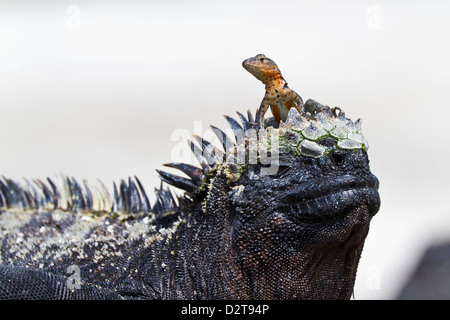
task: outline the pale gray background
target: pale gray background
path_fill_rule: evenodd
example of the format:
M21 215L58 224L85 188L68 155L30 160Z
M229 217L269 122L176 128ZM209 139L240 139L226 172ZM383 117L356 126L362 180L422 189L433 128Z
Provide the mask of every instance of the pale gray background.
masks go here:
M222 115L255 110L263 96L263 86L241 67L242 60L258 53L264 53L275 60L289 83L304 99L313 98L325 104L342 107L352 119L363 118L363 131L370 144L371 169L381 180L382 209L373 220L360 265L355 292L355 299L389 299L395 297L425 246L448 238L450 229L448 120L449 116L448 93L450 69L449 18L450 3L443 1L314 1L11 1L0 0L0 173L8 177L43 178L61 173L78 178L101 179L110 187L112 181L137 174L150 193L159 183L155 170L164 162L179 161L179 133L202 133L209 124L227 127Z

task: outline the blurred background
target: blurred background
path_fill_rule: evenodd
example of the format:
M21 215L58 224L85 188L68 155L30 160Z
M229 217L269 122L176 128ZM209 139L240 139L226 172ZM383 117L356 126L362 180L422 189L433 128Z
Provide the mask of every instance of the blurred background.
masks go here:
M195 164L185 141L192 133L203 134L211 123L223 129L228 127L221 114L236 115L235 111L256 110L264 94L263 85L241 67L241 61L262 52L276 61L289 85L306 100L312 98L324 104L341 107L352 120L363 118L363 133L370 143L369 153L372 171L380 179L381 209L373 219L360 264L354 294L355 299L395 299L427 247L450 239L450 205L449 201L450 155L447 134L450 112L448 97L450 70L449 15L450 3L443 1L225 1L80 1L14 1L0 0L0 174L12 178L42 178L62 174L88 180L100 179L110 187L114 181L137 175L149 193L160 184L155 169L161 169L163 163L182 160Z

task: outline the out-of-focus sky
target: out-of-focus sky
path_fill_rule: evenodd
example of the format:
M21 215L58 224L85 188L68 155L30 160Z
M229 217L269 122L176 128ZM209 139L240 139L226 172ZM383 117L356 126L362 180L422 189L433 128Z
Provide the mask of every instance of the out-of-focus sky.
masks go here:
M228 127L222 115L256 110L264 94L263 85L241 67L241 61L262 52L277 62L290 86L306 100L310 98L331 106L340 106L352 120L363 118L363 133L368 140L372 172L380 178L381 209L373 220L360 263L355 290L355 299L390 299L395 297L427 245L450 238L450 206L449 202L450 154L447 130L450 113L448 94L450 76L449 3L445 1L161 1L80 1L0 1L0 175L16 178L43 178L61 173L81 179L100 179L107 184L136 174L149 192L160 184L155 169L161 169L163 163L183 160L195 162L182 138L193 133L203 134L210 124L223 128Z

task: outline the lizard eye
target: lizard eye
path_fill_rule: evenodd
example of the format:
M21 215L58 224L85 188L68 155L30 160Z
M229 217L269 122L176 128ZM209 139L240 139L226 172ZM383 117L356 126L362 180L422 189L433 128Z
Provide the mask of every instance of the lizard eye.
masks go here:
M264 62L264 58L260 58L260 62Z

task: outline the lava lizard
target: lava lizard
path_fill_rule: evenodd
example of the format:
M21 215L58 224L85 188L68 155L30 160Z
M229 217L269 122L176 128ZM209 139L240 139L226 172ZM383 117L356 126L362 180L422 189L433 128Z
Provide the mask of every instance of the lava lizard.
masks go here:
M273 115L276 122L285 121L289 111L292 108L296 108L300 113L300 107L303 103L302 98L293 90L289 88L288 84L283 77L278 67L274 61L268 58L263 54L259 54L251 58L244 60L242 64L244 68L264 84L266 92L259 108L256 120L262 125L263 123L264 115L270 106Z

